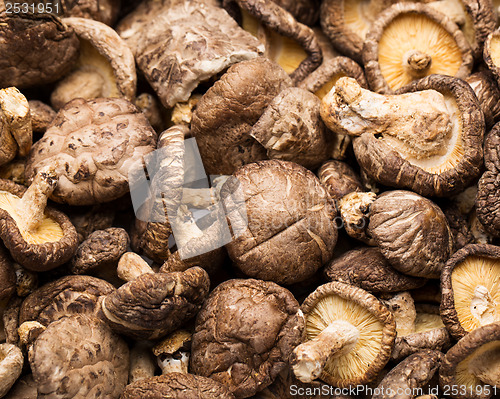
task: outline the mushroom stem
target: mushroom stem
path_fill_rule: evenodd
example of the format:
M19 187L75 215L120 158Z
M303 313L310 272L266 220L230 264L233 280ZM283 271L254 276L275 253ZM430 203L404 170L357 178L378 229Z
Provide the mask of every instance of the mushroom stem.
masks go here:
M497 305L491 296L488 289L482 285L478 285L474 291L474 295L471 300L470 310L472 315L479 321L481 326L492 323L497 321L497 315L496 311Z
M180 373L184 373L184 374L188 373L189 357L189 352L179 351L171 355L169 355L164 358L158 358L158 364L162 371L162 374L174 373L175 372Z
M127 252L122 255L118 263L117 270L117 274L120 279L128 282L134 280L138 277L143 274L150 273L154 273L154 271L146 261L142 257L135 253L131 252Z
M408 73L413 76L418 77L422 77L426 74L432 63L432 59L429 55L424 53L417 50L410 50L405 54L403 64Z
M19 155L23 157L29 154L32 144L32 127L29 103L25 96L15 87L9 87L4 89L0 90L0 108L3 110L4 122L9 126L9 130L16 142L19 148Z
M129 383L131 383L155 376L155 367L153 356L152 356L150 347L145 343L140 342L131 349L130 355L130 364Z
M469 363L469 372L486 384L493 386L500 386L500 348L497 344L493 349L487 350L473 357Z
M36 230L43 220L48 197L50 196L55 189L57 184L57 176L54 170L49 170L40 172L35 176L33 182L24 194L18 205L17 212L20 217L21 228L31 232Z
M338 320L333 322L325 329L313 339L300 345L294 349L291 362L292 368L295 375L299 380L305 383L311 382L320 376L328 360L335 357L341 356L349 352L354 348L358 341L360 334L358 329L348 322L342 320Z

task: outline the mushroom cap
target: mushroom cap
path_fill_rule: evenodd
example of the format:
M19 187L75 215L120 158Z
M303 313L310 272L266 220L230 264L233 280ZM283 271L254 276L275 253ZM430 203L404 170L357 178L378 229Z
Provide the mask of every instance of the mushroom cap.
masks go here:
M355 249L347 252L329 262L325 267L324 272L328 280L333 281L338 281L359 287L369 292L376 293L385 293L405 291L411 289L419 288L425 284L426 280L422 278L413 277L400 273L389 264L378 248L369 247Z
M61 0L64 17L77 17L96 20L104 23L108 25L112 25L118 16L121 0L101 0L97 1L93 0Z
M346 387L365 383L373 379L388 362L396 336L396 324L392 314L377 298L360 288L350 285L335 281L320 286L304 300L301 306L306 322L306 335L307 341L313 339L333 322L339 320L346 321L359 330L359 338L353 349L349 352L328 360L319 379L331 385L337 387Z
M235 266L248 276L261 279L274 281L280 284L291 284L302 281L310 277L332 257L338 234L333 222L336 215L335 207L327 193L313 173L299 165L290 162L271 160L249 164L241 168L233 175L236 179L226 182L220 194L225 199L225 193L240 190L246 209L247 219L239 235L226 245L229 255ZM227 215L231 221L240 219L241 204L229 205L227 207Z
M86 314L97 316L101 310L100 298L113 292L115 289L111 284L105 281L94 277L86 276L65 276L42 286L29 295L22 303L19 315L19 324L29 321L37 321L46 326L59 319L70 314Z
M331 197L335 200L339 200L346 195L354 191L358 192L365 191L359 177L347 163L336 160L329 160L322 165L318 171L318 177L321 183L327 190Z
M257 58L253 60L241 62L231 67L203 96L198 103L193 115L191 126L191 133L196 139L207 174L231 174L238 168L248 163L262 160L267 158L265 149L249 135L251 128L258 120L276 95L292 85L291 80L280 66L264 58ZM223 152L213 150L216 148L225 148Z
M4 343L0 345L0 397L4 397L17 380L21 374L24 362L24 357L22 352L16 345Z
M272 383L277 376L286 366L293 348L299 344L303 336L304 320L296 300L290 292L274 283L251 279L225 281L214 289L198 314L191 348L190 369L193 373L212 378L228 387L237 398L249 397Z
M151 85L155 90L165 107L171 108L178 102L187 101L193 91L201 81L207 80L236 63L256 57L263 53L263 46L249 33L240 28L234 20L221 8L206 2L189 0L173 2L145 2L121 21L117 29L134 54L138 65Z
M394 187L407 188L425 196L436 196L443 197L455 194L466 188L480 172L482 164L482 145L484 130L484 119L476 97L470 86L460 79L439 75L432 75L407 85L399 94L408 93L431 89L442 93L449 108L453 127L453 138L447 143L446 156L435 156L422 160L413 159L402 153L370 134L365 134L352 140L357 161L367 174L381 184Z
M79 42L72 29L65 26L57 17L47 14L25 14L21 13L8 15L4 12L0 12L0 30L2 38L0 45L0 87L15 86L19 88L34 86L53 82L65 75L76 61L78 54Z
M55 268L69 260L75 252L77 247L77 232L67 216L58 210L49 207L45 208L45 219L35 233L22 232L19 228L15 218L5 209L0 206L0 237L16 262L31 270L38 271L44 271ZM0 192L5 193L1 200L3 207L10 208L19 200L26 191L26 187L14 183L8 180L0 179Z
M447 221L453 236L454 240L454 252L468 244L474 243L474 237L468 225L465 215L461 213L458 204L454 203L445 205L442 209Z
M372 90L380 93L391 94L395 91L405 87L413 81L432 74L448 75L464 79L470 74L474 61L472 51L467 40L456 24L439 12L434 10L425 4L400 2L387 9L379 15L367 34L363 49L363 59L366 77Z
M204 270L198 267L193 267L184 272L144 274L125 284L115 291L111 293L103 300L102 309L106 322L117 332L139 339L156 339L166 335L179 328L187 321L195 316L208 294L210 283L208 275Z
M500 321L500 291L497 287L497 282L500 277L500 248L492 245L482 244L470 244L455 253L448 261L442 271L441 280L442 301L440 306L442 319L451 335L456 339L460 339L468 333L482 326L493 322Z
M40 334L29 351L29 361L37 387L39 397L74 399L118 398L127 384L129 367L129 350L127 345L119 336L115 335L105 323L98 319L88 315L78 314L65 317L50 324L45 331Z
M423 350L408 357L402 361L387 374L380 383L377 388L377 392L372 397L372 399L412 399L416 396L409 392L414 392L428 383L439 368L443 357L441 352L433 350Z
M491 71L486 70L477 72L469 76L464 80L471 86L479 101L479 103L484 115L486 128L491 128L500 115L500 90L496 80Z
M500 29L498 29L493 32L489 33L484 45L484 60L490 71L492 72L496 79L497 83L500 82Z
M32 180L38 171L47 166L54 166L58 179L58 184L51 197L54 201L75 205L91 205L117 199L129 191L128 172L131 165L156 147L156 134L143 114L132 104L124 99L111 99L99 98L94 100L75 99L67 104L58 112L57 116L42 138L33 146L26 168L26 177Z
M440 208L431 201L424 197L409 191L396 190L382 193L370 206L368 233L374 239L382 254L394 268L401 272L412 276L428 278L439 278L442 269L452 252L454 241L445 217Z
M199 398L208 399L234 399L233 394L223 385L212 379L196 375L180 373L175 372L142 380L128 385L120 398L123 399L161 399L165 398L178 399L195 399Z
M159 356L164 354L168 354L172 355L176 352L185 347L189 347L192 339L192 333L186 330L179 330L175 331L153 347L152 349L154 356Z
M0 245L0 302L3 302L9 299L16 290L16 276L12 261L3 245Z
M29 106L31 118L32 129L34 133L41 133L43 134L56 116L56 112L48 105L38 100L29 100Z

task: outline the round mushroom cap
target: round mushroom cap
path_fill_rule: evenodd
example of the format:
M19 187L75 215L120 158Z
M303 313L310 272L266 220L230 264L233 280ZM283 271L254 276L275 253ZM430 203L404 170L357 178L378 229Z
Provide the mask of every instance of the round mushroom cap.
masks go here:
M484 244L470 244L456 252L448 261L442 272L441 281L442 300L440 308L442 319L451 335L456 339L460 339L468 333L480 327L500 320L500 291L497 285L500 275L500 247Z
M191 133L196 139L207 174L231 174L238 168L248 163L262 160L267 158L266 150L254 139L249 135L251 128L259 119L276 95L286 88L293 86L291 80L281 67L263 57L234 64L203 96L198 103L193 115L191 126ZM224 151L216 151L215 148L224 148Z
M178 399L196 399L200 398L207 399L234 399L233 394L223 385L211 379L196 375L180 373L175 372L142 380L128 385L120 398L121 399L161 399L165 398Z
M192 340L190 370L196 374L212 378L228 387L237 398L246 398L270 385L278 375L286 366L293 348L299 344L303 337L304 320L297 301L290 292L274 283L251 279L225 281L213 290L197 316L195 331Z
M0 302L7 301L16 290L16 276L14 268L12 261L3 245L0 245Z
M29 354L29 361L37 387L39 397L49 397L55 399L83 399L118 398L127 384L129 363L129 350L126 344L119 336L115 335L105 323L95 317L79 314L65 317L50 324L45 331L40 334L30 349Z
M4 343L0 345L0 397L4 397L17 380L21 374L24 362L24 357L22 352L16 345Z
M240 234L230 243L226 245L229 255L235 266L248 276L261 279L274 281L280 284L291 284L302 281L312 276L317 270L331 259L338 235L333 221L336 216L336 209L331 199L314 174L301 166L290 162L272 160L254 163L244 166L234 173L235 179L228 180L222 188L221 196L226 199L226 192L232 193L241 190L242 200L246 207L247 223L242 226ZM227 217L233 221L241 219L241 204L227 204Z
M80 313L98 316L101 308L100 297L107 295L113 292L115 289L111 284L105 281L94 277L86 276L66 276L46 284L36 290L25 299L22 304L19 315L19 324L29 321L36 321L46 326L55 321L63 317L71 314Z
M194 267L183 272L161 273L146 273L125 284L115 291L111 293L103 300L102 309L106 321L115 331L137 339L156 339L166 335L177 329L190 319L195 316L208 294L210 283L208 275L204 270L198 267Z
M62 0L61 4L64 16L69 17L78 17L96 20L104 23L108 25L112 25L116 19L119 13L121 0L66 0Z
M28 14L20 13L7 15L5 11L0 13L0 35L2 39L0 43L0 87L14 86L21 88L54 82L66 74L76 61L78 56L79 42L72 29L65 26L57 17L47 14Z
M331 197L335 200L339 200L346 195L352 192L362 192L364 189L359 177L347 163L336 160L329 160L322 165L318 171L318 177L321 183L327 190Z
M143 114L133 104L123 99L110 99L100 98L93 100L75 99L62 108L42 138L33 147L26 168L26 178L31 181L39 170L49 166L54 167L58 178L58 184L51 197L54 201L74 205L91 205L114 200L129 192L128 172L131 165L156 148L156 134Z

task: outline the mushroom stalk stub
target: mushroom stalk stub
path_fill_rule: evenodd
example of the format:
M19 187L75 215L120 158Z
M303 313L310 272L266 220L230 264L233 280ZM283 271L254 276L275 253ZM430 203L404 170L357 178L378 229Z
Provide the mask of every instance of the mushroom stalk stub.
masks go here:
M407 73L417 78L424 77L426 74L432 63L432 59L429 55L418 50L409 50L405 55L403 64L405 69Z
M307 383L311 382L320 376L328 359L348 353L354 348L358 341L360 334L358 329L349 322L341 320L337 320L332 322L329 326L313 339L298 346L294 351L292 357L292 365L295 376L301 381Z

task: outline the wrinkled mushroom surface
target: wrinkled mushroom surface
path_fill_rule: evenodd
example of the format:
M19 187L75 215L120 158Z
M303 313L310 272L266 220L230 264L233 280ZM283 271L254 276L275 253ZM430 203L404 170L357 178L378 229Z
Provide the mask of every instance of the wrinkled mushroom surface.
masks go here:
M359 192L364 191L364 188L359 177L347 163L335 160L331 160L324 163L318 171L318 177L321 183L327 190L331 197L335 200L339 200L344 196L355 191Z
M67 17L75 17L93 19L109 25L112 25L118 15L118 13L122 0L66 0L62 0L61 3L63 15Z

